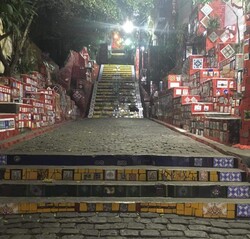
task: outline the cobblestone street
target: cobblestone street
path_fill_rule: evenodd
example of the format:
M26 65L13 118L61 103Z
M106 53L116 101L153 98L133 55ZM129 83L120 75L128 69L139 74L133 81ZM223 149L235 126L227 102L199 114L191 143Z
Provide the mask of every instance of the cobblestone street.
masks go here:
M245 221L208 219L204 219L189 217L180 217L172 214L164 215L153 213L142 213L140 214L132 213L72 213L56 213L21 215L10 215L1 217L0 226L1 239L54 239L58 238L67 239L87 239L104 238L108 239L143 238L167 238L171 239L178 238L202 238L225 239L244 239L250 238L250 221Z

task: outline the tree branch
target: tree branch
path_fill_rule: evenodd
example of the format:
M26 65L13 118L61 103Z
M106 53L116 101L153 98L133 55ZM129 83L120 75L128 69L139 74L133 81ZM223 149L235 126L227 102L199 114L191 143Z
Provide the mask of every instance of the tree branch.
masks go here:
M9 32L7 33L2 34L4 35L0 35L0 41L6 38L10 35L11 35L12 32Z

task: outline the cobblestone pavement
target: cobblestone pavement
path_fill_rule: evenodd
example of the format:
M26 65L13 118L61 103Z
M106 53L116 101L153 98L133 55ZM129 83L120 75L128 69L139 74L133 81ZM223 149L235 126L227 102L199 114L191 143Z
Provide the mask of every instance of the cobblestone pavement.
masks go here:
M6 151L7 153L44 154L59 154L82 155L151 155L206 156L218 156L222 154L208 146L172 130L164 126L147 119L83 119L63 125L51 132L46 133L30 140L16 145L10 149Z
M250 221L223 220L213 219L205 219L189 217L180 217L177 215L168 214L144 213L139 214L133 213L69 213L58 213L19 215L8 215L0 217L0 239L54 239L58 238L67 239L87 239L104 238L108 239L143 238L202 238L225 239L238 239L250 238Z

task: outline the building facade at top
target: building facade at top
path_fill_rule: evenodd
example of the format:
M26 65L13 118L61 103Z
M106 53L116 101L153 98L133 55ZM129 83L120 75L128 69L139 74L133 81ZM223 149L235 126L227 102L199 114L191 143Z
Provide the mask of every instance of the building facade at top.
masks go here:
M238 0L231 0L227 1L219 0L213 0L207 3L199 3L202 1L198 1L172 0L161 0L158 6L158 14L155 14L155 27L153 39L153 45L162 45L167 44L171 39L172 32L175 31L178 36L177 41L181 43L176 49L176 63L174 68L162 75L161 79L165 88L159 92L159 96L155 101L154 116L174 125L185 129L193 133L198 134L219 142L227 144L231 144L250 145L250 62L249 64L250 40L249 5L248 1Z

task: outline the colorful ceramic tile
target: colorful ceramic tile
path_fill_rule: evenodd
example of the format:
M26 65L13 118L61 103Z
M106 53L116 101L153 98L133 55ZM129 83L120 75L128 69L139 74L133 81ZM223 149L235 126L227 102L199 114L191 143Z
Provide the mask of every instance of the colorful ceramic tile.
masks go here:
M5 155L0 155L0 165L7 165L7 156Z
M245 217L243 218L247 217L250 217L250 204L238 204L237 207L237 217Z
M203 159L201 158L194 158L194 166L197 167L202 167Z
M47 169L38 169L37 172L37 180L42 180L50 178L49 177L49 170Z
M74 178L74 170L70 170L66 169L64 171L63 169L62 175L62 179L65 180L73 180Z
M92 180L92 178L93 174L89 173L83 173L82 176L82 180Z
M226 59L227 59L234 55L235 51L231 46L230 44L226 45L221 51L221 52Z
M87 211L90 212L95 212L96 210L96 203L87 203Z
M18 204L10 203L6 203L8 204L0 204L0 215L3 214L13 214L18 213Z
M158 171L156 170L147 170L147 181L157 181L158 179Z
M213 163L213 167L224 168L233 168L234 166L234 158L214 158Z
M104 203L103 206L103 211L107 212L111 212L112 210L112 204L110 203Z
M193 69L203 69L203 58L193 58Z
M230 198L250 198L250 187L248 186L228 186L228 193L227 197Z
M115 186L105 186L104 189L104 197L105 195L108 196L115 196L116 190L115 191Z
M113 170L105 170L105 180L116 180L116 170L115 169Z
M192 189L193 191L193 187L185 186L175 186L175 197L191 197L193 196Z
M242 177L241 172L220 172L220 181L223 182L240 182L242 181Z
M128 212L128 204L122 203L121 202L119 206L120 212Z
M4 178L5 173L6 169L0 169L0 180L3 180Z
M102 180L102 173L94 173L94 180Z
M127 166L127 161L125 160L118 160L117 162L117 166Z
M208 37L212 43L213 42L214 42L218 39L218 35L214 32L212 32Z
M220 35L221 42L222 41L224 44L227 40L228 42L229 36L229 35L226 31L224 32Z
M162 177L163 181L168 181L172 180L172 170L162 170Z
M11 180L22 180L22 170L20 169L12 169L10 175L11 173Z
M104 160L95 160L94 163L94 165L101 166L105 165L104 164Z
M213 10L210 5L206 4L201 8L201 10L205 15L209 15Z
M227 215L227 204L225 203L204 203L203 206L203 216L206 217L226 217Z
M126 188L126 192L127 190L126 195L128 197L139 197L140 195L140 187L138 186L130 186Z
M208 24L208 23L210 19L208 16L206 16L200 21L202 25L206 28L207 28Z
M30 197L35 196L39 197L43 196L43 186L41 185L29 185L28 190L28 196L32 196Z
M208 176L208 171L200 171L199 174L199 181L208 181L209 177Z
M130 173L129 176L129 181L136 181L137 177L137 174L133 173Z

